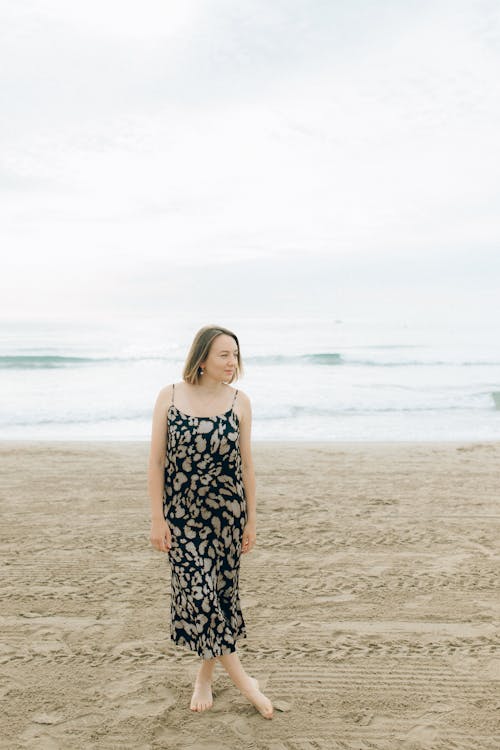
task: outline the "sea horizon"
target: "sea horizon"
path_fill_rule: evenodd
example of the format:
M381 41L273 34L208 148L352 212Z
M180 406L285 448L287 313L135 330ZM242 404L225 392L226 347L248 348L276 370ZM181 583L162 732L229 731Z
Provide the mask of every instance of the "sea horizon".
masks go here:
M472 326L469 330L448 324L393 323L332 316L273 318L234 318L228 326L239 336L245 375L231 385L250 395L253 414L252 441L287 442L495 441L500 436L500 357L491 356L491 331ZM177 326L167 337L161 333L162 321L145 318L104 324L78 321L12 321L4 325L0 343L0 374L3 392L10 394L0 418L0 440L149 441L153 405L159 390L169 383L180 381L184 361L197 325L193 319Z

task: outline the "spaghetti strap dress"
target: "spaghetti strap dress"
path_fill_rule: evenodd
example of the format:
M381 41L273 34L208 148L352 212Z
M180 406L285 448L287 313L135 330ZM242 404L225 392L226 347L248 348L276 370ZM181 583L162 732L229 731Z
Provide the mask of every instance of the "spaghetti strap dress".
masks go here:
M171 404L168 409L167 438L163 511L172 533L172 543L168 555L171 571L171 639L178 645L186 647L206 659L235 652L237 639L247 637L239 596L239 578L243 531L247 518L247 507L242 475L242 463L239 444L239 420L233 409L238 393L236 389L230 411L214 417L197 417L181 413L174 405L174 385Z

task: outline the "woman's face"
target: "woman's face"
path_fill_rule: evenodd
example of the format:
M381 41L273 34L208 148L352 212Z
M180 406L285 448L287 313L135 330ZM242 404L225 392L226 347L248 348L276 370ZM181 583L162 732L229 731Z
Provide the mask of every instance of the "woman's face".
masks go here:
M210 348L209 353L204 363L201 365L206 373L211 377L220 381L226 382L230 381L236 369L238 361L238 347L235 340L230 336L226 334L219 334L213 341Z

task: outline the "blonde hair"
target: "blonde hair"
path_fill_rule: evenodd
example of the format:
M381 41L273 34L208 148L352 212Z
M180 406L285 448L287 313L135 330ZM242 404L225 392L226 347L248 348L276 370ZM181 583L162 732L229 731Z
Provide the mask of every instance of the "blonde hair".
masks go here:
M200 383L200 363L206 359L209 353L212 344L215 338L221 334L226 334L234 339L238 347L237 364L234 372L229 382L231 383L243 375L243 368L239 343L238 339L235 333L221 326L209 325L201 328L196 334L190 348L185 364L182 376L184 381L194 385Z

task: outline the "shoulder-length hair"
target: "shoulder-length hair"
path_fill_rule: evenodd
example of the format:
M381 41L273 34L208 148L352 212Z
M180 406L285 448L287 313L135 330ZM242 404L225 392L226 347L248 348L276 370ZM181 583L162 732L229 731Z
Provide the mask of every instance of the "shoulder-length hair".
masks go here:
M208 325L201 328L196 334L190 348L185 364L182 376L184 381L194 385L200 383L200 376L201 372L200 363L204 361L208 355L212 344L215 338L221 334L227 334L235 340L238 349L237 360L237 365L229 383L233 382L243 375L243 368L240 347L238 339L235 333L221 326Z

